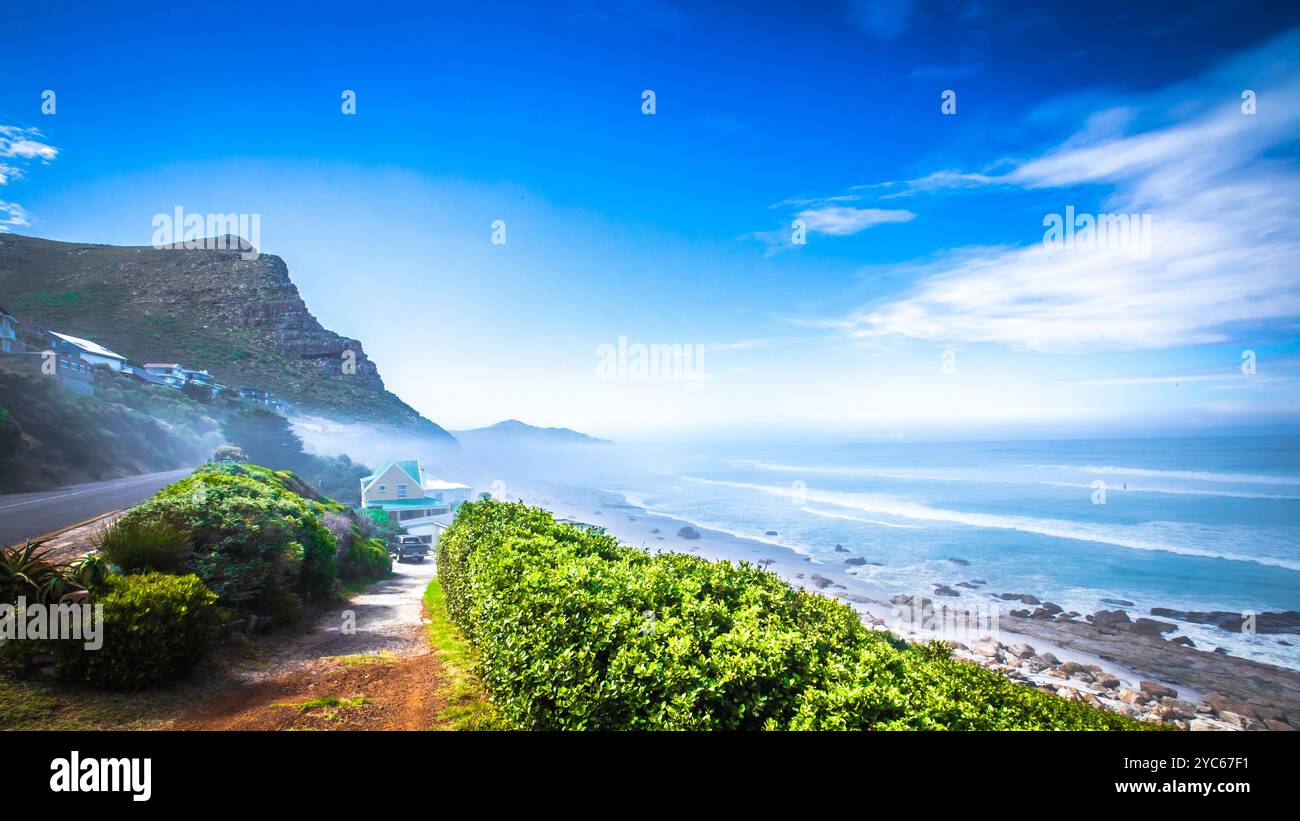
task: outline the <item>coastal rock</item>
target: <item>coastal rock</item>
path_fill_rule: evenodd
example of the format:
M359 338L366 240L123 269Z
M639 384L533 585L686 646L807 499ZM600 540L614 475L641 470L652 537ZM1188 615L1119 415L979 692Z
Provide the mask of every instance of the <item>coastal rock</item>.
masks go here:
M948 557L948 561L961 566L969 566L971 562L965 559Z
M1020 618L1029 618L1031 615L1029 610L1025 609L1018 609L1010 611L1010 615Z
M1129 616L1124 610L1099 610L1087 618L1097 627L1102 629L1113 628L1118 625L1131 623Z
M1140 617L1132 623L1132 629L1136 632L1146 635L1159 635L1177 630L1177 626L1173 624L1143 617Z
M1040 657L1045 663L1052 665L1059 665L1060 661L1052 652L1042 653Z
M1049 602L1044 602L1040 609L1044 610L1053 615L1063 612L1063 608L1055 603Z
M973 584L968 582L962 581L964 582L958 582L955 586L960 588L969 589L973 590L978 588Z
M1139 689L1150 697L1158 699L1163 698L1177 698L1177 691L1170 687L1154 682L1146 680L1139 681Z
M655 528L650 531L653 534L657 534L661 533L659 528Z
M1189 701L1170 697L1166 697L1161 699L1158 711L1163 710L1169 717L1189 719L1195 718L1197 714L1196 705Z
M692 527L686 526L678 530L677 535L680 538L691 540L700 539L700 533Z
M960 596L960 592L952 588L945 585L935 585L934 595L949 597L955 597Z
M779 535L777 531L771 530L769 530L765 532L765 536L775 536Z
M1096 683L1102 687L1109 690L1118 688L1121 684L1120 679L1112 674L1103 672L1095 677Z
M1191 648L1195 648L1196 646L1192 639L1186 636L1179 636L1168 640L1173 644L1177 644Z
M1193 732L1202 731L1228 731L1234 729L1232 726L1216 720L1203 718L1190 720L1188 729Z
M1125 599L1111 598L1102 598L1101 602L1121 607L1131 607L1135 606L1133 602Z
M847 549L840 544L835 544L835 552L847 552ZM769 535L776 535L774 532Z
M1268 719L1264 722L1267 729L1274 731L1295 731L1296 728L1284 722L1272 719Z
M1241 730L1245 730L1249 728L1254 720L1246 716L1236 713L1228 711L1223 711L1218 714L1219 721Z
M1041 604L1041 601L1035 596L1031 594L1003 593L1000 598L1007 601L1018 601L1023 604L1036 606Z
M862 566L866 564L866 560L862 558L856 557L845 559L844 564L850 566Z
M1036 655L1034 648L1027 644L1023 643L1018 643L1008 647L1008 652L1015 657L1022 659L1026 659Z
M1143 693L1132 690L1128 688L1123 688L1119 690L1117 697L1123 702L1131 704L1146 704L1149 700L1148 696Z
M814 572L811 577L811 582L819 589L824 589L833 584L832 580Z
M1242 614L1229 611L1182 611L1166 608L1157 607L1150 610L1152 615L1189 622L1214 625L1231 632L1240 632L1246 621ZM1300 633L1300 611L1266 611L1254 615L1254 628L1256 633Z

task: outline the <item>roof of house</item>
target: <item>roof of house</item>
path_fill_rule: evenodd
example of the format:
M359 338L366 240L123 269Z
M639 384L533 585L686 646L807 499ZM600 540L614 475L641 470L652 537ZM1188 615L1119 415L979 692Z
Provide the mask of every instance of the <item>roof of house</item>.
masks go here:
M50 331L52 335L69 343L79 348L88 353L126 361L126 357L120 355L91 341L72 336Z
M370 500L365 503L366 507L387 509L410 508L418 509L433 508L443 508L447 507L446 503L425 498L415 498L413 499L383 500Z
M471 489L468 485L461 484L440 479L426 475L427 477L423 484L423 488L427 490L436 490Z
M362 478L363 489L368 489L371 484L387 472L391 467L396 466L400 469L410 478L412 482L418 485L420 472L418 461L414 460L403 460L399 461L389 461L384 463L370 475Z
M149 368L153 368L174 369L181 366L177 363L147 363L142 367Z

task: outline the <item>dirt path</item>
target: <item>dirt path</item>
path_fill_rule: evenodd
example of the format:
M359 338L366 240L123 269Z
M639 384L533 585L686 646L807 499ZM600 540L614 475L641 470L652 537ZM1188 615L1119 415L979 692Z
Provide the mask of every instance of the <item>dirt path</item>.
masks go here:
M343 606L320 617L309 632L274 631L259 643L259 655L231 673L239 685L198 706L173 724L174 729L258 730L295 729L429 729L438 726L438 715L443 706L437 685L443 676L440 663L430 652L422 620L421 597L435 570L432 561L396 565L394 577L370 587Z

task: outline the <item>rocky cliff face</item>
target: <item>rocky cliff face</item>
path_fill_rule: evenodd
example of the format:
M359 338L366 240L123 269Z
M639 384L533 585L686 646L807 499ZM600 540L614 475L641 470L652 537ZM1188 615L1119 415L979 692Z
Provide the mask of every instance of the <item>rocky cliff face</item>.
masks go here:
M13 235L0 235L0 302L28 328L40 326L93 340L137 362L179 362L188 368L209 370L218 381L230 386L245 385L269 390L292 403L298 411L339 419L365 421L451 441L444 429L424 418L385 388L376 366L365 353L361 343L324 328L308 310L282 259L271 254L244 260L239 250L194 250L74 244Z

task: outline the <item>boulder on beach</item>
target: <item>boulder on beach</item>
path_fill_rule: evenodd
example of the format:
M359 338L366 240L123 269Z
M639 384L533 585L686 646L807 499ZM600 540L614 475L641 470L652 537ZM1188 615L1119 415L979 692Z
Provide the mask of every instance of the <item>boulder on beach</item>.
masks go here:
M700 538L700 533L692 527L686 526L678 530L677 535L680 538L691 540L698 539Z
M1139 681L1139 689L1148 696L1155 699L1166 698L1177 698L1177 691L1170 687L1154 682L1146 680Z
M832 580L814 572L811 577L811 582L819 589L824 589L833 584Z

